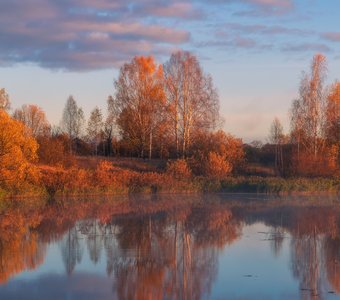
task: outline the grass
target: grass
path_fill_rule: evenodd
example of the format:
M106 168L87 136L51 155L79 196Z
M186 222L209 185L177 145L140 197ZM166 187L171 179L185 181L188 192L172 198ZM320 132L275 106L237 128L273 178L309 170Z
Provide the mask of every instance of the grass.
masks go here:
M227 192L241 192L264 193L274 194L295 193L315 193L319 192L340 193L340 182L339 178L292 178L270 177L253 177L231 177L221 181L221 190Z
M93 158L77 158L76 164L68 168L47 166L40 166L40 181L32 185L26 185L20 190L5 190L0 188L0 198L40 196L45 197L91 195L116 195L140 193L144 194L167 193L193 193L216 192L283 194L328 193L336 194L340 192L340 178L292 178L249 176L232 176L221 179L217 179L199 176L193 176L186 172L181 164L174 164L175 168L165 169L164 162L138 159L118 159L104 160Z

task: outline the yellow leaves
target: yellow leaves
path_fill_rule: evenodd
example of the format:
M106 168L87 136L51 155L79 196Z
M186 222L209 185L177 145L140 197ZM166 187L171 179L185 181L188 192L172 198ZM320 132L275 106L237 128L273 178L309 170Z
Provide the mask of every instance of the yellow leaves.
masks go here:
M38 173L35 167L32 163L37 159L38 144L22 123L12 119L6 112L0 110L0 185L9 188L14 188L19 187L22 182L29 180L29 181L36 180L38 176Z

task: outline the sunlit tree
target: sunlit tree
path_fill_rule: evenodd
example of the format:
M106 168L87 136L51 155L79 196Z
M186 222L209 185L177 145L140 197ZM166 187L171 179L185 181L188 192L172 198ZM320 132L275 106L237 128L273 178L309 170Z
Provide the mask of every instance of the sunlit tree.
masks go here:
M0 110L3 110L8 111L10 108L10 103L9 96L4 88L1 88L0 91Z
M327 74L326 57L321 54L315 54L311 63L311 68L309 73L304 73L300 83L299 99L293 102L293 106L291 110L291 127L295 136L297 133L299 140L300 145L300 139L303 143L306 151L312 154L316 158L323 145L322 141L324 121L324 110L326 93L324 84Z
M38 144L31 134L31 132L20 122L13 119L4 111L0 111L0 186L10 188L15 187L19 187L23 182L36 180L37 176L37 170L33 162L35 162L37 158L37 154Z
M16 109L14 112L13 117L17 120L21 122L27 127L31 129L32 131L33 136L36 137L46 135L49 133L50 126L47 120L46 116L44 112L39 106L35 105L23 105L20 109Z
M181 150L183 156L185 156L191 144L195 130L213 129L219 117L219 102L217 92L213 85L211 76L204 73L200 64L196 56L188 52L179 51L171 55L170 60L164 65L165 82L167 101L171 118L173 135L175 140L176 150L178 154Z
M162 66L156 64L153 57L141 57L136 57L129 63L124 64L121 68L118 79L114 82L116 90L115 97L115 107L118 118L117 123L121 131L123 139L127 140L137 148L141 157L144 157L145 151L148 147L150 159L152 155L153 141L154 134L161 122L162 110L164 107L165 98L163 86L163 70Z

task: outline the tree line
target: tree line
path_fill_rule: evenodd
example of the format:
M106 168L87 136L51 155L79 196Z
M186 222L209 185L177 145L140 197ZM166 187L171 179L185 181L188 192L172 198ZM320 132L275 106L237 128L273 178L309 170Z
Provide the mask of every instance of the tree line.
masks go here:
M152 158L153 157L186 157L190 151L192 145L200 133L206 133L216 128L219 120L219 103L218 96L210 75L206 75L196 57L188 52L177 52L170 57L169 61L162 65L157 63L153 57L136 57L121 67L118 78L114 82L115 92L114 96L109 96L107 102L106 119L98 107L91 111L86 130L86 138L93 146L96 153L111 155L119 149L112 149L113 139L119 138L119 145L123 155L127 155ZM81 137L82 128L85 124L83 110L77 106L76 102L71 96L67 101L63 114L62 125L63 129L73 141Z
M42 108L32 104L22 106L9 115L11 104L5 89L0 89L0 159L2 163L2 169L12 169L38 159L42 163L53 165L66 163L68 157L76 155L126 156L130 157L172 159L183 158L190 161L190 168L195 174L216 175L222 177L233 172L245 172L245 163L262 162L274 165L277 175L328 175L338 173L340 141L340 83L336 82L330 86L325 85L327 70L326 58L320 54L315 55L312 61L310 71L304 73L301 79L298 98L293 101L290 111L290 131L285 135L280 121L275 117L270 129L269 143L262 145L258 143L247 144L220 129L221 119L219 112L219 97L210 75L205 73L196 56L189 52L179 51L172 54L164 64L158 64L152 56L139 56L124 64L120 69L118 77L114 81L115 93L107 98L105 113L95 106L86 122L83 110L72 95L67 99L59 126L51 126ZM17 160L7 159L15 154Z

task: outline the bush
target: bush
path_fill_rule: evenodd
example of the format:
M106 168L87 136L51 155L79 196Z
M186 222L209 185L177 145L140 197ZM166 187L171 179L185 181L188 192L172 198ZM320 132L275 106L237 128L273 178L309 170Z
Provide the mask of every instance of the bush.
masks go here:
M176 179L182 180L191 178L192 174L192 173L185 159L179 159L171 162L168 162L166 170L166 173Z
M220 155L215 152L209 152L207 159L206 159L204 171L205 175L210 178L221 179L226 177L232 170L232 165L227 161L223 155Z

